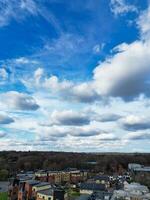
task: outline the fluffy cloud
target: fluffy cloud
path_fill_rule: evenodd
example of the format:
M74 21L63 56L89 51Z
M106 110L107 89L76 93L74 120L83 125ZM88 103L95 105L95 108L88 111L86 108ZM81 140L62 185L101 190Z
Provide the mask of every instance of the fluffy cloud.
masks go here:
M148 42L137 41L130 44L124 44L120 45L117 49L119 52L114 55L113 57L108 59L95 68L94 73L94 83L96 91L101 95L108 96L120 97L128 99L137 96L142 93L150 94L149 93L149 83L150 65L149 67L150 59L150 43Z
M150 40L142 41L144 40L139 40L129 44L124 43L114 48L114 54L112 57L108 58L97 66L94 71L93 79L89 82L79 83L74 83L70 81L65 80L61 81L56 76L46 77L43 76L43 80L39 86L48 89L54 93L58 93L61 98L69 100L88 103L96 101L100 101L103 97L121 97L127 100L130 100L140 95L140 94L144 94L149 95L149 81L150 69L149 65L150 61ZM43 71L38 77L38 80L43 75ZM37 80L37 77L34 78Z
M89 124L90 120L90 118L86 115L81 113L80 115L78 112L77 112L70 110L66 110L68 111L54 111L51 116L52 123L57 124L64 125L77 126L81 126L87 124Z
M128 133L125 137L125 139L130 140L149 140L150 138L150 133L148 132L143 132L140 131L136 132Z
M137 6L136 8L134 5L128 4L126 0L111 0L110 3L110 8L112 12L115 16L124 14L130 12L138 12Z
M29 95L24 93L20 93L16 91L9 91L11 92L1 93L0 96L0 102L1 104L6 106L7 107L14 109L21 110L33 110L33 111L38 109L39 107L39 106L36 102L33 97L29 96Z
M0 124L9 124L14 122L14 119L6 115L7 114L0 113Z
M55 94L59 96L61 99L66 100L72 101L76 102L89 103L96 101L99 101L101 98L97 93L94 88L93 86L94 86L91 82L75 83L71 82L73 81L64 80L60 81L57 76L54 76L46 77L42 68L38 68L34 73L34 79L29 79L27 80L23 79L22 81L25 86L33 90L35 88L44 90L49 91L53 94L55 95Z
M142 130L146 129L150 129L150 122L149 118L140 116L139 116L132 115L128 116L120 121L122 122L122 127L127 130L132 131Z
M119 120L121 117L120 115L110 113L106 113L108 114L98 115L95 119L95 120L103 122L111 122Z

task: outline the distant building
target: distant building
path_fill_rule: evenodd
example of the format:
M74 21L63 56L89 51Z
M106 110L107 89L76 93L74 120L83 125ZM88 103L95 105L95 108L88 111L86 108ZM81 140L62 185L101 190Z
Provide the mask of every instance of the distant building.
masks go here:
M110 187L110 179L108 175L98 175L94 177L94 181L97 183L104 184L107 188Z
M50 189L44 189L46 190L41 190L37 192L37 199L35 200L64 200L64 199L65 195L64 197L65 192L63 190L55 189L56 190Z
M92 183L81 183L80 186L80 193L83 194L92 194L94 192L102 191L106 191L106 186L104 184Z
M37 192L43 190L51 189L53 187L47 182L41 182L37 184L32 187L32 197L35 198L37 197Z
M115 190L111 199L112 200L122 199L127 200L150 200L150 195L149 190L146 186L142 185L141 185L138 183L130 183L132 184L125 183L124 188L123 190Z
M142 165L140 164L133 163L129 163L128 166L128 170L130 171L134 171L134 170L142 168Z

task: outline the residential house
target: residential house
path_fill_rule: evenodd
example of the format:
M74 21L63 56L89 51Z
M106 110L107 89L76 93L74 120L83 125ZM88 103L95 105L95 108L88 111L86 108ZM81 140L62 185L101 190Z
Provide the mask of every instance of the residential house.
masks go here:
M47 182L41 182L37 184L32 187L32 197L36 198L37 194L38 191L43 190L50 189L53 187Z
M38 191L37 194L37 200L64 200L65 194L64 196L65 192L62 190L58 189L54 189L50 188L52 189L47 189Z
M83 194L92 194L94 192L102 191L106 191L106 186L104 184L94 183L81 183L80 186L80 193Z

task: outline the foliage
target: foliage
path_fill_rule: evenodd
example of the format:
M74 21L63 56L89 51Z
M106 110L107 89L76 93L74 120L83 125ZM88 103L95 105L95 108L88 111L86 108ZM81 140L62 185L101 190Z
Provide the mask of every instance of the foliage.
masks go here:
M8 196L6 192L2 192L4 193L0 193L0 200L7 200L8 198Z
M8 179L8 175L9 173L7 169L1 169L0 172L0 180L3 181L7 180Z
M129 154L125 153L79 153L57 152L20 152L12 151L8 152L4 151L0 153L0 170L4 169L9 171L10 175L16 172L16 171L25 170L47 169L50 170L62 170L68 168L89 169L93 171L94 172L100 172L98 171L106 172L110 174L117 172L121 174L122 173L127 169L128 165L128 163L137 163L142 164L146 166L150 165L150 154L138 153ZM95 162L95 164L90 164L91 160ZM5 174L4 178L5 176L6 178L7 172L1 171Z

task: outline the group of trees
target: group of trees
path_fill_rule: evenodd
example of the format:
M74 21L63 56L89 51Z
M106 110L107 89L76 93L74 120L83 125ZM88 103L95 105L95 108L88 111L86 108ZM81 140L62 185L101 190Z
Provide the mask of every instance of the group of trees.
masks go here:
M12 151L8 152L6 151L2 151L4 152L0 152L0 179L4 179L8 176L16 172L23 170L35 170L39 169L52 170L62 170L68 168L88 169L97 172L101 171L104 172L111 174L117 172L121 173L128 168L128 163L137 163L145 165L150 165L150 154L132 154L110 153L77 153L55 152L20 152Z

